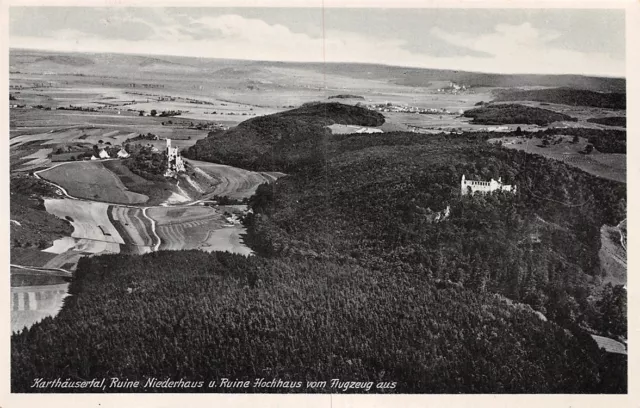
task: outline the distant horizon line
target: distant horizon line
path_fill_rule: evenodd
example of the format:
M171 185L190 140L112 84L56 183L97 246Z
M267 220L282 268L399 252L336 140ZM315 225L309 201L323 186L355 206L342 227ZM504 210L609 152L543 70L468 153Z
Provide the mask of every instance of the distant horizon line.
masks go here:
M289 64L336 64L373 65L399 68L438 71L450 71L475 74L494 75L531 76L569 76L590 78L624 79L626 82L626 75L622 76L604 75L588 75L572 73L506 73L479 71L471 71L453 68L447 69L418 66L396 65L386 63L374 62L334 61L294 61L272 60L250 59L205 57L165 54L147 54L120 52L90 51L69 51L35 48L9 47L9 51L36 51L52 53L83 54L105 54L126 55L155 57L160 58L165 57L188 58L210 60L242 61L259 62L265 62Z

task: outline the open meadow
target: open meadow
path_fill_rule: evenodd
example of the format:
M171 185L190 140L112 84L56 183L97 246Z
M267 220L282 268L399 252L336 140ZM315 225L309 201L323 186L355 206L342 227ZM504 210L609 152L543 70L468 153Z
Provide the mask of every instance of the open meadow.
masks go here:
M54 166L44 171L39 172L39 175L45 179L63 187L71 196L99 201L123 204L138 204L145 203L149 197L144 195L128 191L121 181L115 174L108 170L100 162L72 162Z
M569 136L558 135L554 137L554 141L548 145L544 145L541 139L535 138L530 139L523 136L511 136L489 139L488 143L498 143L509 149L514 149L536 154L546 157L561 161L567 164L581 169L593 175L616 181L626 183L627 172L626 163L626 154L612 153L603 153L596 150L589 154L585 154L584 151L588 143L584 138L579 138L578 143L573 143L573 137Z

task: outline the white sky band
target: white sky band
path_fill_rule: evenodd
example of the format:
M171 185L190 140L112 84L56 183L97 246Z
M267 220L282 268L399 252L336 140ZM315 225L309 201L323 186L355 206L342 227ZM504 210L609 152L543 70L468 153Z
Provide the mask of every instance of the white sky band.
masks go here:
M108 52L277 61L323 61L323 46L327 62L362 62L417 67L503 73L576 74L625 77L625 10L537 9L532 10L440 9L324 9L325 39L322 38L322 10L315 8L271 9L265 8L163 8L11 7L10 12L10 47L59 51Z

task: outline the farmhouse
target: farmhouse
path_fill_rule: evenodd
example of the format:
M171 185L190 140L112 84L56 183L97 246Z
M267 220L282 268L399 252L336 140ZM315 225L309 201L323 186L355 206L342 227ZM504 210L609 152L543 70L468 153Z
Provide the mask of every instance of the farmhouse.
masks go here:
M503 184L500 177L497 181L493 179L489 181L484 181L466 180L464 175L462 175L461 182L461 195L472 194L476 192L487 193L491 193L497 190L511 192L516 193L516 186L508 185Z
M100 149L99 154L99 158L103 159L107 159L110 158L109 154L107 153L105 149Z
M94 153L91 157L91 160L106 159L110 158L110 157L107 151L103 148L102 147L99 151L97 157Z
M126 150L122 149L118 151L117 156L119 158L128 158L130 155Z

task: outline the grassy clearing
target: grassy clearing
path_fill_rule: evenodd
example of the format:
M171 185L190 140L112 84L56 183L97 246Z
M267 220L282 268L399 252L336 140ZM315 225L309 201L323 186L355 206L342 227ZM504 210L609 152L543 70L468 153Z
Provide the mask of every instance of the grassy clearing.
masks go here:
M41 177L65 188L69 194L76 197L105 202L124 204L139 204L147 202L149 197L145 195L129 191L118 177L113 173L105 168L102 163L90 162L73 162L63 164L40 173Z
M246 233L246 229L241 226L234 226L217 229L212 231L211 230L199 248L200 249L207 252L218 251L234 253L244 255L248 255L253 254L253 251L243 243L243 237Z
M523 136L513 136L489 139L489 143L501 143L506 148L524 151L528 153L532 153L564 162L569 165L578 168L596 176L624 183L626 183L626 154L614 153L602 153L595 151L588 155L580 153L586 148L587 141L581 137L578 143L572 143L573 137L560 135L552 138L561 142L557 143L552 142L547 147L543 147L541 139L528 139Z
M151 181L135 174L119 160L112 160L103 162L104 167L116 175L126 188L131 191L149 197L145 204L152 205L157 205L166 201L176 189L174 184L169 181Z

